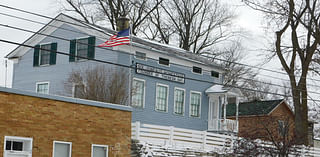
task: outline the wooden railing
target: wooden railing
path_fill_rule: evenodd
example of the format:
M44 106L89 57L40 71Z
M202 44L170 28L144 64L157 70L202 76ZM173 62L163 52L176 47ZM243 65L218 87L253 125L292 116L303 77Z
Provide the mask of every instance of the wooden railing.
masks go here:
M235 133L239 131L238 130L237 121L236 120L226 119L227 120L221 119L212 119L214 120L209 120L208 123L208 129L209 131L226 132L231 132Z
M233 137L231 136L213 133L205 131L199 131L195 130L178 128L173 127L145 124L141 124L140 122L132 123L132 139L134 139L148 142L149 143L161 145L173 145L177 147L184 148L190 147L195 148L201 150L205 150L209 149L214 150L220 150L233 147L232 146Z
M199 131L195 130L178 128L170 126L165 126L146 124L141 124L140 122L132 123L132 139L138 140L149 144L174 148L184 149L189 150L191 147L193 150L204 151L212 151L220 153L228 152L232 151L233 147L234 141L238 139L237 137L229 135L218 134L205 131ZM301 156L309 156L320 157L320 148L308 147L297 147L296 151L300 152ZM273 147L272 143L268 142L262 142L261 145L272 148Z

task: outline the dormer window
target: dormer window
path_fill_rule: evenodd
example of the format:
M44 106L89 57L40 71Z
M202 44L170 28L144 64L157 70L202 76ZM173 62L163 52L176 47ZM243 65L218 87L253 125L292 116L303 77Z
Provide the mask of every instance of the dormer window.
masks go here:
M160 57L159 58L159 64L169 66L169 59L164 58Z
M217 78L219 78L219 72L211 71L211 76Z
M193 67L193 73L203 74L202 73L202 68L194 66Z

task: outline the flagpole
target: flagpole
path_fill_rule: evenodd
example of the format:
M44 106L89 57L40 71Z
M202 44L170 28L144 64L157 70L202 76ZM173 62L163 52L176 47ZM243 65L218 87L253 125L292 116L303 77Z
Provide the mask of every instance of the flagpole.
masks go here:
M132 53L133 55L132 48L132 24L130 19L129 24L129 34L130 44L129 49L130 53L129 58L130 56L130 62L129 62L131 65L131 67L133 62L132 57ZM132 78L132 70L130 67L129 72L129 99L128 103L129 101L129 106L132 106L132 83L133 79Z

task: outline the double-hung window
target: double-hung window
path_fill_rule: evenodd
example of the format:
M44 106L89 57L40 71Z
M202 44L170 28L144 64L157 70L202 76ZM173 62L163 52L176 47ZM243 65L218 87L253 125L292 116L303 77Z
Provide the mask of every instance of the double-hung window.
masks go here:
M133 86L132 84L133 89L132 104L132 106L138 107L142 107L144 106L145 88L145 81L143 80L138 79L134 78L133 81Z
M49 65L50 61L50 54L51 44L47 44L45 45L41 45L40 53L39 56L40 54L39 60L40 58L40 65Z
M46 44L36 45L34 49L34 55L33 62L33 66L40 66L51 65L56 64L56 59L57 43L49 43L51 44Z
M36 84L36 92L38 93L45 94L49 94L49 82L39 82L37 83Z
M85 38L75 39L70 41L70 46L69 53L70 53L69 57L69 61L71 62L88 59L94 59L95 53L95 37L87 37L89 38Z
M174 93L174 113L179 115L183 115L184 113L184 108L185 94L185 90L179 88L175 88Z
M53 144L53 157L71 157L72 145L72 143L70 142L54 141Z
M92 144L92 155L90 156L95 157L108 157L108 146L106 145L100 145Z
M77 40L76 49L76 57L77 55L76 59L78 60L82 60L84 58L80 58L82 57L86 58L88 53L88 38L83 38L85 39L79 39Z
M200 117L201 100L201 93L199 92L191 92L190 95L190 116L193 117Z
M155 109L156 111L160 111L167 112L168 104L168 87L167 85L157 84L156 87L156 102Z

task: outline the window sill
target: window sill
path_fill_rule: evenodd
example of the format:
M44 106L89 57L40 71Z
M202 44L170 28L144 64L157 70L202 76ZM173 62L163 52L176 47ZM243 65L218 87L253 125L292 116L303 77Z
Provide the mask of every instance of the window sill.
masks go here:
M46 67L51 65L49 64L42 64L44 65L34 66L37 67Z
M144 107L142 106L136 106L132 105L131 107L135 108L136 109L144 109Z
M190 115L189 117L194 118L199 118L200 120L201 116L194 116Z
M164 111L155 109L156 112L164 113L168 113L168 111Z
M88 61L88 59L76 59L75 62L83 62Z
M192 71L191 70L192 74L194 74L198 75L203 76L203 73L197 73Z
M178 114L180 113L173 113L173 115L177 116L184 117L184 113Z

